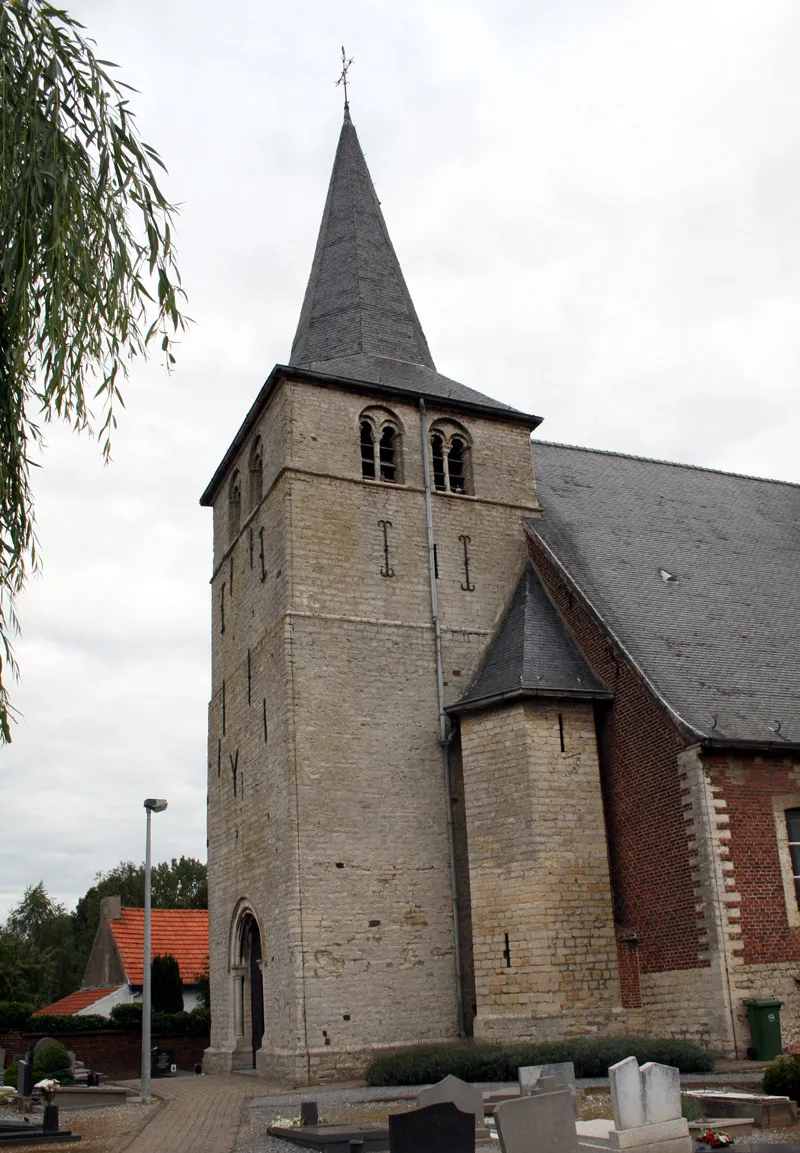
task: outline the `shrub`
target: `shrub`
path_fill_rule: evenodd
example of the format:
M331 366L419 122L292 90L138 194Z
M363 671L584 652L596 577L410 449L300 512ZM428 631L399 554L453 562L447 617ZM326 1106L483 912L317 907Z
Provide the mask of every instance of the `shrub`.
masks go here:
M14 1029L23 1030L27 1029L32 1011L32 1006L23 1002L9 1001L0 1001L0 1029Z
M787 1096L796 1102L800 1102L800 1055L791 1055L780 1057L765 1069L763 1076L763 1089L766 1094L774 1095Z
M172 955L164 955L153 958L151 970L152 974L152 1004L154 1011L172 1014L183 1012L184 1008L183 999L183 986L177 961Z
M563 1041L508 1045L461 1043L419 1046L395 1051L378 1057L367 1067L365 1078L368 1084L378 1086L423 1084L438 1081L451 1073L467 1081L515 1081L519 1066L573 1061L577 1077L605 1077L609 1066L628 1056L635 1056L639 1062L654 1061L678 1067L681 1072L710 1072L714 1065L712 1055L691 1041L637 1037L591 1038L582 1037Z
M105 1028L108 1023L106 1018L98 1014L91 1015L77 1016L66 1014L45 1014L32 1017L30 1024L31 1031L47 1034L62 1032L71 1032L88 1031Z
M3 1081L4 1085L17 1087L18 1083L18 1062L13 1062L5 1069Z
M51 1040L41 1045L35 1053L34 1062L34 1074L40 1069L42 1076L53 1076L58 1077L60 1072L65 1070L69 1072L71 1065L68 1051L59 1041Z
M142 1004L138 1002L117 1004L112 1007L110 1013L110 1022L112 1027L121 1029L136 1028L140 1029L142 1020Z

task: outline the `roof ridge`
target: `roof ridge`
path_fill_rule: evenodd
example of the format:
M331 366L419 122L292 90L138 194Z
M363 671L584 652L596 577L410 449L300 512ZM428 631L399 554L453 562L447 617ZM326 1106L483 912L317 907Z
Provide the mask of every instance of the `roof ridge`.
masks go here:
M593 448L531 437L531 446L542 445L607 456L611 456L640 461L646 463L653 463L690 470L757 481L764 483L785 485L789 487L800 488L800 481L790 481L778 478L765 477L706 466L645 456L613 450Z

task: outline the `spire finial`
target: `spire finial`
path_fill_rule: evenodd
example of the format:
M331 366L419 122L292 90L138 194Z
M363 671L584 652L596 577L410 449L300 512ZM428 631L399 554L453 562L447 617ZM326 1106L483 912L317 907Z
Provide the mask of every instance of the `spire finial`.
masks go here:
M353 58L347 58L343 44L341 48L342 62L342 71L340 76L336 83L337 87L341 85L344 87L344 108L346 119L349 114L348 92L347 90L348 78L347 74L349 69L353 62Z

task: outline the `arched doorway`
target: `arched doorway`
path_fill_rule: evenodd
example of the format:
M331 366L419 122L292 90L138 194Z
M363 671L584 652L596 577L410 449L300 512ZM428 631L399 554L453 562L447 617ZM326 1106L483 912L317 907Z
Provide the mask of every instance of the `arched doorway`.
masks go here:
M263 948L259 924L252 907L246 899L242 899L237 906L232 920L230 962L230 971L232 980L234 1048L233 1068L256 1068L256 1055L262 1044L264 1029L264 1009L262 963Z
M252 1051L252 1067L256 1068L256 1054L261 1046L264 1030L264 1015L261 936L255 917L249 916L245 922L243 938L243 960L247 966L245 983L249 997L250 1034Z

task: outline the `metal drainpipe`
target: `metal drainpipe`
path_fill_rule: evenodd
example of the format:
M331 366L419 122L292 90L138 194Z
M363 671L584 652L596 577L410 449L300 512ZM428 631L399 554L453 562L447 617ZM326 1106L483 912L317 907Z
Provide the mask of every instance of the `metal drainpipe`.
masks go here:
M421 440L424 480L432 620L434 628L439 720L439 740L442 753L450 866L451 896L453 927L455 975L457 994L459 1035L462 1039L466 1036L462 978L461 949L458 909L458 895L449 747L448 722L445 710L441 637L436 586L436 574L428 445L428 426L425 402L421 397L419 403L421 418Z

